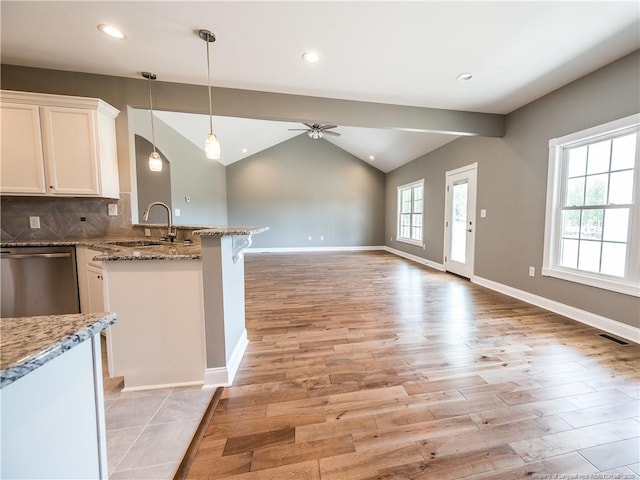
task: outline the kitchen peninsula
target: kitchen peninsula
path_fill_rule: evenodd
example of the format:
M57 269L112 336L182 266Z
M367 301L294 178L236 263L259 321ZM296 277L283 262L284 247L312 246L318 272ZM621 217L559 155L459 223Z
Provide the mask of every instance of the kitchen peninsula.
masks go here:
M107 478L106 445L100 345L100 332L116 322L116 315L107 313L27 317L0 319L0 349L2 353L0 366L1 434L1 478Z
M241 251L251 244L251 236L268 230L268 227L238 227L220 226L193 232L201 238L201 244L188 245L165 243L159 245L123 247L96 257L102 264L104 282L105 308L118 313L119 323L108 331L107 342L110 376L124 376L125 391L187 385L204 385L205 389L231 384L247 344L244 316L244 264Z

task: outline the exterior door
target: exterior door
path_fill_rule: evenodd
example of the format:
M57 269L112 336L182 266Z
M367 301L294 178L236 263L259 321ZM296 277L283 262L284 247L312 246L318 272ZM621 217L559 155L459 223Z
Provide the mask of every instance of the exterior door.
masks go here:
M445 225L445 235L444 262L445 270L470 279L474 273L475 233L476 227L476 199L477 163L451 171L446 172Z

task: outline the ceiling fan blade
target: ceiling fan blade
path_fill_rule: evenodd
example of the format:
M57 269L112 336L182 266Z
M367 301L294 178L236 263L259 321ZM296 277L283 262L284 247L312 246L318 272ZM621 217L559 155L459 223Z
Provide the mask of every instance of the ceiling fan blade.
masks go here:
M337 128L337 125L322 125L319 127L321 130L334 129L332 128Z
M337 132L329 131L323 131L324 135L336 136L340 136L341 134Z
M288 129L288 131L308 131L308 129L301 129L303 128L297 129L290 129L292 128Z
M304 122L301 122L305 125L310 129L314 129L315 125Z

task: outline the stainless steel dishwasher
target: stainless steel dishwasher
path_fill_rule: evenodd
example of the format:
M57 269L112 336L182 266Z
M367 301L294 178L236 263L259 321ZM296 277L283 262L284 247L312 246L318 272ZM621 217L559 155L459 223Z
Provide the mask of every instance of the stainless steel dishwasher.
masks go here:
M2 247L0 251L0 282L1 286L0 309L0 317L14 317L80 313L75 251L75 247Z

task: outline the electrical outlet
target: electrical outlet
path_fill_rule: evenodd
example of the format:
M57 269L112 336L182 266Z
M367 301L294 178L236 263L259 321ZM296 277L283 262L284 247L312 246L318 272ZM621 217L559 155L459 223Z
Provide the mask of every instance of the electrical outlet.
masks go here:
M151 230L149 228L145 228L144 231L145 238L146 237L151 237Z
M391 236L390 239L391 242L393 242L393 236Z
M312 236L308 236L308 240L311 241L312 241Z
M320 241L323 241L324 240L324 236L322 234L320 237Z
M40 217L38 216L29 216L29 222L30 228L35 229L37 229L41 228L40 221Z
M531 277L535 277L535 268L534 266L530 266L529 269L529 276Z
M118 205L116 204L108 204L108 215L111 216L117 216L118 214Z
M175 208L174 215L177 217L181 215L181 210L179 208Z

